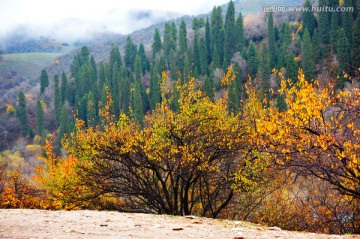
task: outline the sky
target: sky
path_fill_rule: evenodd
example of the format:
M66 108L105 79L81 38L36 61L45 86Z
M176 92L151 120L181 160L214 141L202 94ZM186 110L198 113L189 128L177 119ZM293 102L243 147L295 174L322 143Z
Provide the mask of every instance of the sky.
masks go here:
M0 0L0 36L8 33L21 25L26 26L29 31L35 34L49 34L61 36L65 36L86 35L87 33L99 31L110 31L125 34L131 33L133 31L151 24L147 19L140 21L135 21L133 12L137 10L148 9L154 10L151 16L151 20L170 16L166 12L175 12L181 15L194 15L211 11L213 7L226 3L230 0L180 0L176 1L170 0L128 0L124 1L116 0L47 0Z

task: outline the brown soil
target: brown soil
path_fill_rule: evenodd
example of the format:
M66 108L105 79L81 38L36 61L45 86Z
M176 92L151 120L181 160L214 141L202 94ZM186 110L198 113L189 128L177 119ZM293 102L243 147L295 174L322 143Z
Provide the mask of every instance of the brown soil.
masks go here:
M0 239L19 239L42 238L52 239L67 238L82 238L86 239L99 238L116 238L127 239L131 238L160 239L187 239L191 238L236 239L270 238L319 239L337 239L360 238L360 235L347 235L345 236L295 232L284 231L276 227L269 228L244 222L192 217L178 217L163 215L157 215L126 213L107 211L57 211L14 209L0 209Z

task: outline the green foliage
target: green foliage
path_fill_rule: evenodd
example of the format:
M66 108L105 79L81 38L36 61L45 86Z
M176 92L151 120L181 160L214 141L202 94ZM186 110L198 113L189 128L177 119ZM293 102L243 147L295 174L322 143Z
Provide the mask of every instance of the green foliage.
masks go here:
M349 11L343 11L341 15L341 18L342 22L341 26L344 30L346 37L351 47L352 43L352 33L353 17L353 13ZM343 5L343 7L352 7L352 0L344 0ZM340 35L339 38L341 37Z
M264 43L263 42L261 49L260 60L259 69L261 80L261 87L262 93L269 101L270 97L270 79L271 75L270 60L269 51L266 44Z
M235 44L236 37L234 29L235 29L235 11L234 2L231 0L228 5L227 11L225 17L225 24L224 31L225 29L224 46L224 57L223 68L225 69L230 65L231 61L232 58L236 48L236 42Z
M310 36L311 38L317 25L317 22L313 11L303 11L302 13L303 29L307 29ZM311 9L312 9L312 5L310 1L311 0L306 0L304 4L304 8Z
M358 16L355 23L354 27L353 36L353 53L352 51L353 55L354 68L357 69L360 67L360 30L360 16Z
M150 108L151 110L155 110L156 109L156 105L161 102L160 80L160 78L155 66L153 65L151 65L150 86Z
M301 46L301 65L304 71L305 78L310 82L314 76L314 67L313 52L313 48L311 40L310 35L307 29L305 29L302 39Z
M157 54L157 53L161 51L163 46L162 43L159 29L157 28L156 27L154 34L152 47L153 55L153 59L155 59L155 57Z
M134 82L136 83L131 84L131 90L130 88L131 95L130 93L131 101L132 117L134 118L136 122L137 122L141 125L143 125L144 121L144 117L142 104L142 100L140 91L140 87L138 82Z
M337 12L333 12L331 16L330 27L330 41L331 49L334 51L336 51L337 46L338 34L338 25L339 27L338 20L339 22L338 18L339 14Z
M129 35L126 40L125 49L125 58L124 60L126 68L130 71L134 71L135 60L137 55L137 47L132 41L131 37Z
M204 92L206 95L207 96L211 99L215 98L214 97L214 89L212 77L211 79L209 76L205 76L204 79L204 84L203 88Z
M298 69L298 65L294 58L295 58L295 56L292 52L287 59L286 65L286 69L285 78L287 79L291 79L295 84L297 81Z
M40 81L40 93L43 94L45 90L49 85L48 73L47 72L44 68L41 72Z
M318 14L319 18L318 24L319 34L320 41L324 44L329 44L330 42L330 35L329 28L331 16L331 12L320 11ZM326 0L319 0L318 6L320 7L324 7L328 6L328 1Z
M187 48L187 34L186 25L184 21L181 21L181 23L179 29L179 51L178 49L179 54L184 54L186 52Z
M273 19L273 15L271 11L268 15L268 42L269 60L270 68L274 68L277 64L277 55L276 48L275 35Z
M246 39L245 38L245 34L243 22L243 17L241 12L240 12L237 19L236 18L235 29L235 35L236 51L241 52L242 52L245 46Z
M55 74L54 77L54 104L56 120L58 122L60 121L60 117L62 104L63 104L62 99L59 82L59 78L57 74ZM66 84L65 82L64 84ZM39 135L41 135L40 133ZM66 85L65 86L66 88ZM65 95L65 92L64 93Z
M251 41L249 45L248 54L248 61L247 59L248 65L248 70L251 77L251 78L255 78L256 75L258 70L258 59L257 50L255 44Z
M21 90L18 95L17 105L16 110L16 115L20 123L20 130L23 137L26 137L30 132L30 128L28 124L27 115L26 100L24 92Z
M39 99L37 102L36 109L36 125L37 133L39 136L43 136L44 134L44 111L41 103Z

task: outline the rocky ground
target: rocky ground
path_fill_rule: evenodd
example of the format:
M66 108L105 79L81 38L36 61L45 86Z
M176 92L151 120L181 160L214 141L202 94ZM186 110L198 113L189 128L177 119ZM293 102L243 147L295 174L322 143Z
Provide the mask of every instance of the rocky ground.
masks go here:
M163 215L136 214L107 211L57 211L14 209L2 209L0 212L0 239L19 239L42 238L50 239L69 238L82 238L86 239L97 238L117 238L126 239L130 238L159 239L187 239L191 238L236 239L272 238L317 239L337 239L360 238L360 235L348 235L344 236L336 235L327 235L310 233L292 232L282 230L276 227L269 228L244 222L192 217L179 217Z

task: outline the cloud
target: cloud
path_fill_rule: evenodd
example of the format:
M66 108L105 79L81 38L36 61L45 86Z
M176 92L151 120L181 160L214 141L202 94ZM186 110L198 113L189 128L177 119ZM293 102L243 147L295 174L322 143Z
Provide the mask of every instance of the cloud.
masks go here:
M0 21L2 26L0 29L0 36L5 35L21 26L26 26L28 32L37 35L52 36L58 38L83 38L97 32L109 31L123 34L127 34L145 27L147 27L154 23L184 15L192 15L209 12L215 5L225 4L229 0L200 0L196 1L188 0L177 1L159 0L139 0L125 1L103 0L99 1L77 0L64 0L60 1L42 0L1 0L0 5Z

